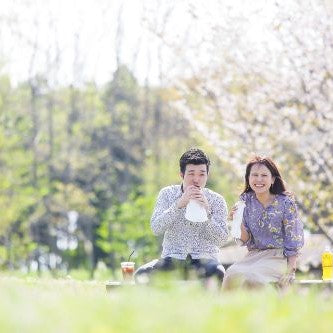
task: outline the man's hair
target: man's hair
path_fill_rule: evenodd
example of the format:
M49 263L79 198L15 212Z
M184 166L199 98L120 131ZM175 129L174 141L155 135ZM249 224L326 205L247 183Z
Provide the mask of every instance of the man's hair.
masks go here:
M188 150L181 156L179 163L180 165L180 170L183 175L185 173L186 165L190 164L197 165L205 164L207 168L207 174L209 171L210 161L207 155L201 150L197 148L192 148Z

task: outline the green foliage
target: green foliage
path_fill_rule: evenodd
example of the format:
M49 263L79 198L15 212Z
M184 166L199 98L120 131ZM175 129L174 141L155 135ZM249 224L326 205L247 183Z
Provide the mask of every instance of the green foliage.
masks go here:
M141 262L158 255L158 244L150 229L150 220L155 200L155 196L147 196L132 194L126 202L120 204L114 209L110 209L103 222L98 230L98 234L101 238L97 240L97 245L101 247L106 253L115 253L115 259L119 266L119 261L126 261L130 253L135 250L134 258L138 261Z
M205 138L199 138L182 115L168 104L180 98L177 89L163 88L148 89L140 86L136 79L126 66L120 66L115 72L111 81L102 88L91 82L82 87L67 86L52 88L48 86L46 78L40 75L12 89L8 77L0 76L0 153L0 168L2 175L0 182L0 208L2 212L0 225L1 265L27 269L33 261L42 260L41 270L49 265L49 254L55 255L61 261L56 264L55 273L83 269L90 270L90 277L98 262L103 262L115 272L121 260L126 260L131 251L135 250L134 258L138 265L159 256L160 240L153 235L150 229L150 220L157 194L163 186L180 182L178 160L180 156L187 148L200 145L205 149ZM229 193L230 180L215 157L209 182L210 187L225 194ZM198 94L192 101L193 105L204 108L203 100ZM69 223L71 213L77 214L77 221ZM70 240L74 240L73 246L69 247ZM60 247L59 241L66 245ZM210 155L215 156L211 148Z

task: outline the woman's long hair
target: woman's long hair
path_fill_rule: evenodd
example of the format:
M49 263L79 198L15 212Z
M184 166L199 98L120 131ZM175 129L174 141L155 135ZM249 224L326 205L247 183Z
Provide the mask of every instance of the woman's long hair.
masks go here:
M272 177L276 177L274 182L270 188L270 193L275 194L287 194L283 179L282 178L278 169L274 162L268 157L255 156L255 157L251 159L248 163L246 167L245 180L245 187L242 193L250 192L253 191L250 186L249 183L249 178L252 166L257 164L266 166L268 168L272 175Z

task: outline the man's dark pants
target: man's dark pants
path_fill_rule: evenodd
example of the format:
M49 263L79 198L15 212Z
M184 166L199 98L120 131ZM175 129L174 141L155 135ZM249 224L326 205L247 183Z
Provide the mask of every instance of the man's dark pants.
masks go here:
M189 271L193 269L195 270L199 278L209 278L213 276L217 277L219 281L222 282L225 271L223 266L215 259L193 259L189 254L185 260L181 260L170 257L161 258L148 263L142 266L135 272L135 276L136 280L142 275L150 275L156 272L167 272L172 271L177 269L181 269L184 275L183 278L187 279Z

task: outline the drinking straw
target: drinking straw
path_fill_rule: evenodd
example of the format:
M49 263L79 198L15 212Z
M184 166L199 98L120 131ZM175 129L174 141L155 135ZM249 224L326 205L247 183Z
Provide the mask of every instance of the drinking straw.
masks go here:
M134 254L135 250L133 250L129 256L128 258L128 262L129 262L132 255Z

